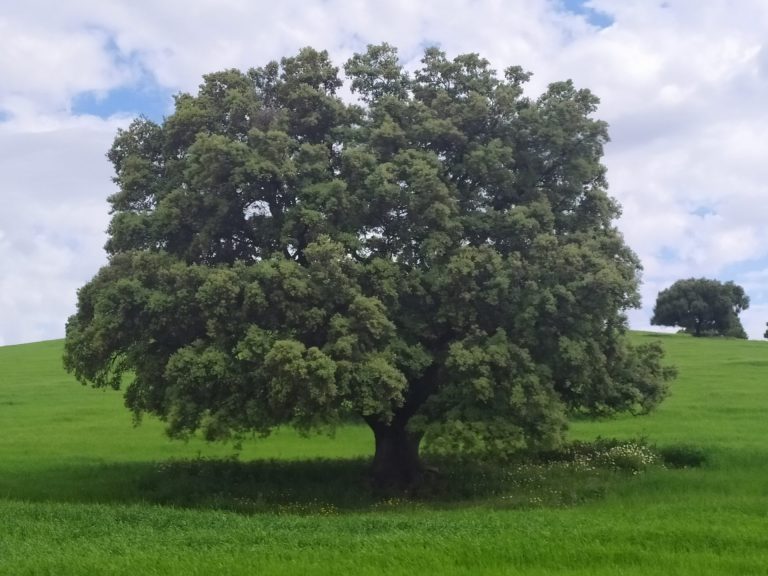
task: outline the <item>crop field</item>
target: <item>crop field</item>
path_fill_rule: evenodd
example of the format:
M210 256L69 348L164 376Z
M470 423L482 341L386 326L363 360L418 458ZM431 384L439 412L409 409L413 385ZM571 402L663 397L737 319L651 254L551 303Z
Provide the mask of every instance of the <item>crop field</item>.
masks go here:
M560 459L462 469L458 463L436 462L438 471L421 493L405 497L372 494L365 481L366 460L373 452L373 439L365 427L350 425L329 436L303 438L288 429L238 446L167 440L161 423L148 418L135 427L119 393L82 387L61 369L62 341L0 348L0 575L159 574L562 574L583 575L768 574L768 343L637 333L635 340L660 339L679 374L668 399L650 416L572 422L570 435L575 440L616 439L648 444L664 457L656 463L612 449Z

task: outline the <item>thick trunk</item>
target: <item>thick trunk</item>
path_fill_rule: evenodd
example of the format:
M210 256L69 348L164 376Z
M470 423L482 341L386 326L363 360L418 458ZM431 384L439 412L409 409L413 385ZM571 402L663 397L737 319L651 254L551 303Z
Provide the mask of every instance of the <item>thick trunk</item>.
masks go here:
M391 421L383 422L374 415L363 417L374 433L375 441L375 452L372 469L373 484L380 489L402 491L414 487L425 471L419 455L419 446L423 434L415 434L407 430L407 424L437 387L439 366L434 363L417 379L409 383L405 404L396 410Z
M377 488L384 489L405 490L414 486L423 472L423 468L419 455L419 447L421 436L408 432L403 425L375 423L369 423L374 433L375 441L375 452L372 469L372 473L374 484Z

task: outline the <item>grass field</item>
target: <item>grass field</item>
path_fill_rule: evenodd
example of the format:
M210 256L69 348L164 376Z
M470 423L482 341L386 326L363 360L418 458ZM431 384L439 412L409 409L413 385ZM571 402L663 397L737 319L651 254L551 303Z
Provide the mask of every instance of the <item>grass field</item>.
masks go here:
M364 484L364 458L372 452L372 438L364 428L347 427L334 437L299 438L289 431L245 443L234 460L234 447L167 441L159 423L148 420L135 429L118 393L83 388L61 370L61 341L0 348L0 575L147 574L614 574L768 574L768 343L637 334L638 341L660 338L680 373L669 398L654 415L573 424L571 434L574 439L642 437L661 448L684 445L705 451L708 463L698 468L666 469L656 465L637 475L621 471L584 472L555 467L523 467L510 476L509 493L480 496L470 488L482 478L467 479L467 498L386 499L371 495Z

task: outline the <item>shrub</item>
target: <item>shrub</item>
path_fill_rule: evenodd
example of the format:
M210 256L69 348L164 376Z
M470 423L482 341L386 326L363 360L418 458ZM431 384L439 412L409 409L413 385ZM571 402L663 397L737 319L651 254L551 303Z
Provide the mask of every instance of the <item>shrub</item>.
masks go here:
M708 457L704 450L699 447L690 445L673 445L659 449L659 454L664 464L669 467L674 468L694 468L704 466L708 461Z

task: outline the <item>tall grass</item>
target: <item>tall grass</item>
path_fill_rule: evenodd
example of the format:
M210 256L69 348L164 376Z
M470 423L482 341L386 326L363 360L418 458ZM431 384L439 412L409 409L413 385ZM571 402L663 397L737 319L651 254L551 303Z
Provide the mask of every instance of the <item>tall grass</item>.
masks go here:
M381 497L366 487L365 461L373 449L367 429L348 426L333 437L301 438L286 429L267 439L246 442L241 448L166 440L160 423L148 420L135 429L118 393L91 390L78 385L60 369L61 341L0 348L0 574L246 574L261 573L364 574L430 572L449 574L765 574L768 557L768 345L759 342L636 334L637 341L660 338L680 373L669 399L652 415L572 424L572 437L579 440L644 438L680 468L653 466L642 472L569 463L520 464L504 469L475 468L466 473L446 465L428 493L410 499Z

